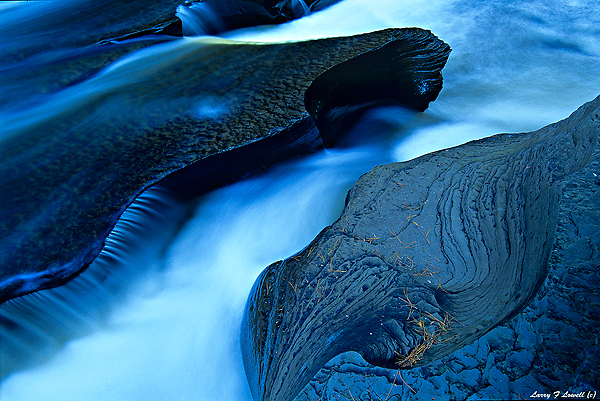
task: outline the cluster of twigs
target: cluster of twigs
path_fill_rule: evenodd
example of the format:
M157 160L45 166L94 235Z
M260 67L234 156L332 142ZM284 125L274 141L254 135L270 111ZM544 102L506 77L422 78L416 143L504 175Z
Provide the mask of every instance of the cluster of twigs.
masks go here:
M421 340L416 346L409 351L408 355L399 357L397 364L402 368L410 367L414 365L422 359L426 351L430 349L435 344L437 344L439 334L436 329L432 334L427 330L423 319L419 319L411 322L418 322L417 324L420 328Z
M449 313L444 313L444 317L441 319L428 312L419 313L420 317L407 322L417 327L417 332L421 338L417 345L410 350L407 355L399 355L397 365L402 368L412 367L422 359L426 351L434 345L438 344L440 335L446 334L452 330L451 324L454 319ZM403 301L409 309L407 320L413 316L413 312L418 310L415 304L409 298L405 289ZM432 326L434 327L433 332L427 329ZM441 341L446 342L452 338Z

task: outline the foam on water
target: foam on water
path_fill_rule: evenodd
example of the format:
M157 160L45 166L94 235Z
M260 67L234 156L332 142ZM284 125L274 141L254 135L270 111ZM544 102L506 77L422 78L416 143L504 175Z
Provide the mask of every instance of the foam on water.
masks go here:
M562 118L598 94L600 87L600 13L596 1L556 1L551 6L540 0L506 2L423 0L404 1L380 0L345 0L324 10L284 25L240 30L223 36L240 40L279 41L352 34L393 26L418 26L430 29L454 48L444 73L444 88L438 98L423 115L392 108L374 110L357 125L352 136L362 138L343 147L276 166L264 174L202 196L193 215L165 253L150 260L126 259L132 270L143 272L151 265L161 266L150 274L140 273L127 276L137 290L112 302L104 317L91 319L86 330L68 336L50 351L34 345L27 352L44 355L34 367L16 370L0 383L0 400L162 400L181 399L208 400L250 400L238 344L239 323L246 297L258 273L270 263L291 255L306 246L323 227L333 222L340 212L347 190L360 175L378 164L413 158L421 154L500 132L529 131ZM38 304L42 311L66 309L89 317L97 307L88 303L79 310L77 295L67 295L60 303ZM47 325L36 323L31 336L60 337L61 319ZM26 313L19 318L43 321ZM198 103L198 113L206 112L204 103ZM79 281L80 291L88 287Z

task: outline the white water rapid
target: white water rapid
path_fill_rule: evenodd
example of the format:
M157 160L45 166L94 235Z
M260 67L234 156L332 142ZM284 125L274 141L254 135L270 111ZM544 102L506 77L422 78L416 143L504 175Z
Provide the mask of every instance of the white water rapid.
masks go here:
M70 284L70 288L31 296L27 307L11 301L0 307L0 318L22 321L30 329L0 333L3 378L0 382L0 401L66 400L213 400L246 401L251 399L241 360L239 326L246 299L253 282L263 268L302 249L340 214L346 193L356 179L375 165L410 159L428 152L501 132L531 131L563 118L600 93L600 7L597 0L496 0L343 0L337 4L284 25L252 28L226 33L223 37L254 41L284 41L353 34L389 27L415 26L429 29L454 48L444 72L444 89L424 114L413 114L394 108L372 110L354 129L358 139L350 145L282 163L260 174L201 197L191 214L158 189L136 205L138 212L112 235L123 237L93 267ZM197 32L199 28L193 25L193 13L186 14L183 32ZM170 234L185 217L185 223L173 238ZM101 263L111 263L113 267L103 270Z

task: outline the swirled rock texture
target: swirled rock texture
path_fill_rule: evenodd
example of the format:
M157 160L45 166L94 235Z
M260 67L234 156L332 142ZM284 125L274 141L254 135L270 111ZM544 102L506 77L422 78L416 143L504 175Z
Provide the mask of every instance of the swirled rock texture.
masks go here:
M249 44L210 38L183 40L122 61L92 78L55 95L48 103L24 112L5 122L0 151L0 187L4 188L0 202L0 302L19 295L62 284L84 269L98 254L106 237L125 208L146 188L171 174L164 184L175 191L200 193L226 183L237 176L290 156L314 150L322 145L312 118L304 107L304 93L315 79L332 67L362 55L373 65L386 65L375 72L399 77L390 98L386 93L379 101L395 101L409 108L421 108L420 101L413 107L418 82L430 79L442 81L441 69L450 51L448 46L429 32L415 28L385 30L357 36L280 44ZM343 86L359 85L373 78L373 71L365 70L351 82L337 82ZM431 90L418 95L434 100L442 85L434 85ZM402 55L419 55L407 66ZM431 59L443 60L432 69L427 68ZM361 100L355 97L351 102L360 109ZM138 71L134 80L128 79L132 71ZM407 86L404 75L412 76Z
M562 195L559 205L559 222L549 262L548 277L535 297L521 313L498 326L474 342L430 364L407 371L371 366L355 353L345 353L329 361L304 388L296 400L303 401L320 399L324 401L343 399L352 394L355 400L377 398L392 400L455 399L527 399L536 394L552 394L557 390L564 399L566 393L592 395L600 386L596 366L600 366L600 353L596 343L600 333L598 322L600 306L600 212L600 143L597 143L592 159L585 167L564 180Z
M502 134L423 156L412 161L376 167L359 179L348 195L344 211L336 222L322 231L308 247L290 258L267 267L257 280L249 298L242 327L242 344L247 375L255 400L291 400L332 357L347 351L357 351L370 364L391 368L418 367L438 359L473 341L520 311L527 305L544 281L557 224L557 213L562 181L571 173L585 166L596 146L600 129L600 97L579 109L565 120L528 134Z

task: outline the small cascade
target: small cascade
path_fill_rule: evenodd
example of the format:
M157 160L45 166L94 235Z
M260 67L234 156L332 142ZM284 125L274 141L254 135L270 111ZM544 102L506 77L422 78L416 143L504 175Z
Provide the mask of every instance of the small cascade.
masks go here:
M62 286L10 300L0 306L0 381L12 372L47 359L58 351L66 341L89 333L101 326L103 319L113 305L124 298L127 291L132 289L131 278L147 275L160 268L160 257L164 251L164 247L177 231L186 216L186 207L176 202L166 190L157 186L149 189L140 195L125 211L107 239L104 248L94 262L75 279Z
M196 2L190 5L183 4L178 6L176 10L176 15L182 22L182 31L184 36L200 36L210 34L214 32L221 32L226 30L226 26L217 14L204 2Z
M404 2L388 0L345 0L325 10L286 24L248 28L220 35L226 38L259 42L297 40L354 34L394 26L417 26L431 30L454 48L444 73L444 89L425 114L412 114L393 108L380 108L360 121L341 147L278 165L262 174L201 196L194 211L174 201L167 191L157 186L146 191L124 212L97 259L79 276L64 286L17 298L0 305L0 400L170 400L175 399L248 401L250 397L239 350L239 328L244 305L255 278L268 264L297 253L339 215L347 191L357 178L375 165L414 158L421 154L501 132L530 131L567 116L573 109L596 96L600 84L599 65L597 0L574 2L559 1L551 7L539 0L490 2L435 0ZM60 92L46 108L3 109L0 123L6 131L39 122L59 106L53 101L73 102L90 96L90 90L103 95L114 86L137 85L141 76L150 77L179 57L187 57L194 51L194 39L182 39L133 53L91 79ZM104 1L62 1L56 2L24 2L1 13L4 40L0 55L16 53L37 44L37 35L48 35L57 40L64 37L42 25L49 13L38 12L36 19L24 17L35 10L65 9L74 4L93 10ZM177 7L185 36L205 35L212 30L221 31L225 24L203 1ZM1 100L12 105L21 83L0 72ZM218 115L222 104L211 100L199 102L196 113ZM287 7L296 17L312 10L303 0L292 0ZM67 24L59 26L70 33L74 27ZM0 68L14 67L2 60Z

